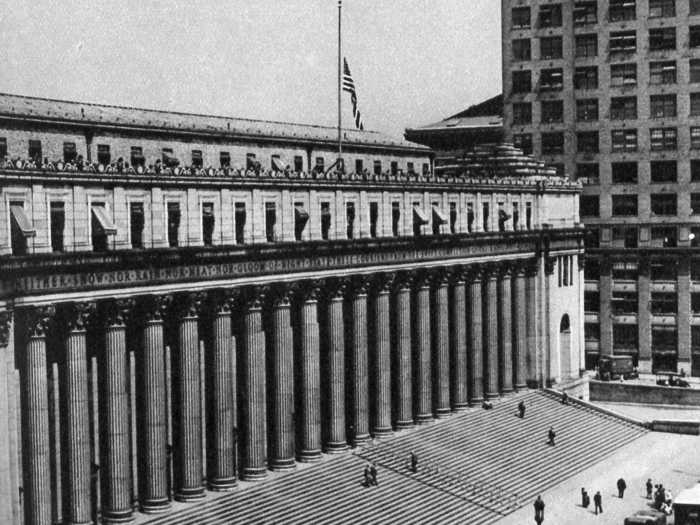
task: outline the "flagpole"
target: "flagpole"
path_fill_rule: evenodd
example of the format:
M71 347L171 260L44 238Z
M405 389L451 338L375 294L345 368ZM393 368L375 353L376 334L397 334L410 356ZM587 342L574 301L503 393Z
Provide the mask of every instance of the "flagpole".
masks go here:
M342 163L342 119L341 102L342 80L342 58L341 35L341 24L342 4L342 0L338 0L338 77L337 81L338 85L337 87L338 93L338 160L337 162L339 170L343 168Z

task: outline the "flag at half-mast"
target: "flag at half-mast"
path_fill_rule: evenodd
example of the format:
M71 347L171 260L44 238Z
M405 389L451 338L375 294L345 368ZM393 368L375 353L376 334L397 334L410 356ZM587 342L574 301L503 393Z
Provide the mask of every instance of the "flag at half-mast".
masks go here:
M346 58L344 58L344 65L342 87L343 91L349 92L352 105L353 116L357 130L364 130L364 125L361 114L358 108L357 97L354 82Z

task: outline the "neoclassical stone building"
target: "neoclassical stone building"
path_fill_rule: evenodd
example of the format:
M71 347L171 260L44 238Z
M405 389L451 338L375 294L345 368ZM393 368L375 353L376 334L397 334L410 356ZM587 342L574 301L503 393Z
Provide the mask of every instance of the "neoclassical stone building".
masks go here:
M237 129L234 120L2 96L0 100L0 144L5 143L0 171L0 407L0 522L29 524L127 522L141 513L168 511L172 502L201 499L207 490L228 490L240 480L260 480L271 470L283 470L409 427L516 390L577 377L583 367L582 232L578 217L578 187L508 145L479 148L456 174L433 176L427 149L383 140L376 135L349 132L345 174L326 169L332 156L332 133L322 128L251 122ZM175 166L193 148L191 167ZM309 161L325 150L324 167ZM130 154L142 143L141 156Z

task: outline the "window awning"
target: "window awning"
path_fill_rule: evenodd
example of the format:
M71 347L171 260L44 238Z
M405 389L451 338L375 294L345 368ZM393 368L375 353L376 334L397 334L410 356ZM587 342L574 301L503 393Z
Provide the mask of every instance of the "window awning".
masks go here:
M433 215L433 219L434 223L441 224L446 224L447 222L447 218L445 214L435 206L433 206L432 209Z
M499 209L499 219L503 221L507 221L511 219L511 215L506 212L505 210L501 209Z
M10 207L11 213L16 223L24 237L33 237L36 235L36 231L31 222L27 216L22 206L16 205L11 205Z
M419 224L426 224L430 221L429 220L427 216L423 210L418 206L414 204L413 209L413 215L414 221L415 221Z
M300 223L305 223L308 221L309 215L307 211L301 205L297 205L296 207L295 205L295 216L296 220L302 222Z
M278 157L272 157L272 165L273 169L279 171L283 171L285 170L285 166L281 159Z
M102 205L92 205L92 212L94 216L97 220L103 230L105 235L116 235L117 231L116 226L112 222L108 215L104 206Z

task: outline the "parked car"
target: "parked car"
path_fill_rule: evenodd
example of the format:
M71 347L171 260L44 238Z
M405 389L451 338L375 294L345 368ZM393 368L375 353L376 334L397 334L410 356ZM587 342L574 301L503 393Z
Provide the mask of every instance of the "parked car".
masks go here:
M638 373L635 367L631 356L619 355L601 355L598 361L598 378L604 381L614 380L623 377L626 379L638 378Z
M684 375L673 372L665 372L661 373L657 373L656 385L663 386L682 387L687 388L691 386L684 378L683 380Z
M625 518L624 525L667 525L667 520L666 515L662 512L652 509L644 509L636 512L631 516Z

